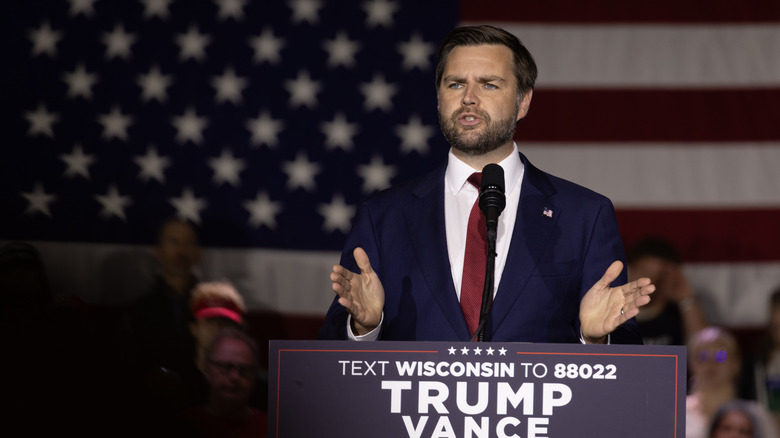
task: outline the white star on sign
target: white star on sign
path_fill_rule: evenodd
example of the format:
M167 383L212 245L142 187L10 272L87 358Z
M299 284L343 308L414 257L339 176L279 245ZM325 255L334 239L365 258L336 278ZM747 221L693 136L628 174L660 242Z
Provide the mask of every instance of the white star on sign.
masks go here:
M235 105L241 102L242 98L242 91L246 86L247 79L236 76L234 71L232 68L228 67L221 76L216 76L212 78L212 86L216 88L216 101L219 103L229 101Z
M351 220L356 210L354 206L346 205L343 195L337 194L332 199L331 204L320 204L318 210L324 219L323 227L324 231L329 232L339 230L346 234L350 231Z
M208 160L208 164L214 172L213 180L216 185L219 186L226 182L236 187L240 184L240 180L239 176L240 172L246 168L244 160L235 158L229 150L223 150L219 158L211 158Z
M225 20L229 18L232 18L238 21L242 20L244 18L244 14L243 9L246 3L246 0L215 0L219 8L218 17L221 20Z
M291 191L300 187L306 190L310 190L314 189L316 185L314 179L316 175L320 170L320 165L314 162L310 162L303 152L299 152L296 157L295 161L288 161L283 163L282 167L284 171L288 176L287 187Z
M354 66L355 62L355 56L361 45L358 41L351 41L344 31L338 33L335 39L331 40L326 40L323 44L324 48L328 53L328 60L327 62L329 67L335 67L342 65L348 68Z
M115 185L110 185L106 195L98 195L94 198L101 204L103 208L100 214L104 218L108 219L114 216L118 217L124 221L126 221L126 216L124 211L127 206L132 203L131 198L127 196L122 196Z
M155 16L157 16L163 19L167 19L169 15L169 5L174 0L140 0L144 5L144 18L149 19Z
M434 135L435 131L433 127L423 124L419 115L412 115L407 124L401 125L396 125L395 132L401 139L401 151L406 154L416 150L420 154L426 154L429 149L428 140Z
M470 350L466 347L463 347L461 350L461 355L468 355L469 351Z
M480 347L476 347L475 349L474 347L474 354L477 355L481 355L482 349Z
M70 178L80 175L86 179L90 179L89 169L88 168L95 160L94 156L84 154L81 145L75 145L71 153L69 154L60 154L60 159L64 161L67 167L63 175Z
M186 34L177 34L176 41L180 48L180 60L185 61L191 58L197 61L203 61L206 55L205 48L210 42L210 37L206 34L200 34L196 26L192 25Z
M154 65L150 69L149 73L137 76L137 82L142 89L141 99L146 102L155 99L161 103L167 101L167 88L172 82L170 75L162 75L158 66Z
M457 350L453 347L451 347L448 349L449 355L454 355L456 351Z
M395 85L387 83L382 74L375 74L371 82L360 84L360 89L365 98L364 107L367 111L378 109L388 112L392 110L392 96L398 91Z
M363 192L369 193L375 190L382 190L390 187L391 185L390 181L395 176L397 172L393 166L385 165L380 156L374 156L369 165L359 165L356 173L364 179L363 188Z
M507 350L503 347L498 350L501 356L502 356L506 355Z
M284 123L282 119L273 119L268 111L264 111L259 114L257 118L249 119L246 123L246 127L251 133L251 141L254 147L264 144L274 149L278 144L278 136L281 130L284 129Z
M38 108L33 112L25 112L25 117L30 124L27 136L42 135L53 138L54 134L52 125L60 119L57 113L49 112L44 104L39 104Z
M128 140L127 128L133 123L133 117L129 115L123 115L118 106L114 106L109 114L105 114L98 116L98 121L103 127L103 132L101 137L107 140L113 138L117 138L124 141Z
M398 10L399 6L397 3L384 0L372 0L363 4L363 8L367 14L366 25L370 28L382 25L386 28L392 27L393 23L393 14Z
M133 34L125 32L122 24L117 24L111 33L107 33L103 35L102 40L106 47L106 59L110 59L115 57L119 57L125 59L129 59L131 53L130 49L136 38Z
M290 99L289 103L290 107L295 108L302 106L306 106L310 108L316 107L317 103L317 94L320 90L321 86L319 82L312 80L308 72L306 71L300 71L296 79L285 81L285 87L290 94Z
M290 0L287 5L293 10L292 21L295 25L303 22L307 22L311 24L316 24L319 20L318 11L322 6L320 0Z
M171 122L177 131L176 140L180 143L185 143L189 141L199 145L203 140L202 132L208 124L206 117L198 117L193 107L188 107L183 115L174 117Z
M493 355L493 354L495 350L491 347L490 346L487 350L486 348L487 355Z
M263 191L262 192L258 192L255 199L251 201L247 201L243 203L244 208L251 214L249 222L252 226L257 227L264 225L270 229L276 229L276 215L282 210L282 204L271 200L267 192Z
M68 87L67 95L72 98L82 97L88 100L92 98L92 87L97 80L98 75L87 72L83 64L79 64L72 73L65 73L63 80L67 83Z
M208 205L202 198L196 198L191 188L187 187L183 189L182 196L178 198L169 198L170 202L176 210L178 216L183 219L191 221L196 224L201 224L200 212Z
M169 158L158 155L157 149L153 146L150 146L144 156L134 156L134 162L140 167L139 178L146 183L150 179L154 179L161 183L161 184L165 182L164 171L170 164L170 160Z
M75 17L80 14L83 14L88 17L94 13L94 4L96 0L70 0L70 15Z
M435 49L433 44L426 43L419 34L415 33L411 38L409 42L403 42L398 44L398 51L402 54L403 58L402 67L406 70L411 70L417 68L423 71L429 68L431 64L431 57Z
M56 46L61 37L61 32L53 30L49 25L48 21L44 21L40 28L32 31L28 35L33 43L33 56L37 56L41 54L46 54L50 56L55 56L57 51Z
M282 48L286 45L284 39L275 37L271 28L264 28L260 35L250 39L249 44L254 50L253 62L260 63L267 61L271 64L277 64L281 59L280 53Z
M352 123L348 123L346 116L342 113L336 113L332 122L322 122L320 126L322 131L326 137L325 146L330 150L338 148L348 151L353 148L353 143L352 138L358 130L358 124Z
M46 193L44 188L41 183L36 182L32 192L22 192L21 195L26 198L29 204L25 212L32 215L36 212L40 212L47 216L51 217L51 213L49 208L49 204L57 199L55 195Z

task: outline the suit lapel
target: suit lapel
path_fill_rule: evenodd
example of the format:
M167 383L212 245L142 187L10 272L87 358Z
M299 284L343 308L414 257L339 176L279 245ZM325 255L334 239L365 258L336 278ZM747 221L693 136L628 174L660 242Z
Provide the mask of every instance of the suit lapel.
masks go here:
M446 317L454 332L467 339L470 335L459 304L453 282L446 239L444 208L444 172L446 166L441 168L441 172L434 172L421 182L413 192L415 198L405 209L404 213L406 224L412 243L413 250L424 279L432 295Z
M491 312L489 326L497 329L507 316L521 294L529 292L524 289L548 243L560 215L552 196L556 192L543 172L536 168L521 154L521 158L525 167L518 208L518 212L502 277ZM544 213L548 211L551 217Z

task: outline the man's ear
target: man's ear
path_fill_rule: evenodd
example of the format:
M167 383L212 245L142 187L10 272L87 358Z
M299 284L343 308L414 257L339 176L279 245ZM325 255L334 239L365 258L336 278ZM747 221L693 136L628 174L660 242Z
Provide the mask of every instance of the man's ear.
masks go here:
M531 102L533 93L533 89L526 91L521 100L518 113L516 121L518 121L526 116L528 112Z

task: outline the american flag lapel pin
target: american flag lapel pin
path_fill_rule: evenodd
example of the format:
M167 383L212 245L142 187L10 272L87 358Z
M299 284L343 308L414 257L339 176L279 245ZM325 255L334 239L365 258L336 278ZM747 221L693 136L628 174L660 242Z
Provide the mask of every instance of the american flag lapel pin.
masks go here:
M547 217L552 218L553 212L552 210L546 207L545 207L543 211L543 215Z

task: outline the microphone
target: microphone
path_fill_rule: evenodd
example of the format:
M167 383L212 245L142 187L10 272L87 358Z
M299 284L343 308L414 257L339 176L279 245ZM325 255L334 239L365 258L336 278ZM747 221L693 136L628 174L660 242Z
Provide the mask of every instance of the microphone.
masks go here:
M487 228L487 236L488 242L495 241L497 233L498 219L506 204L504 176L503 168L497 164L487 164L482 171L481 185L479 199L479 206L485 217Z

